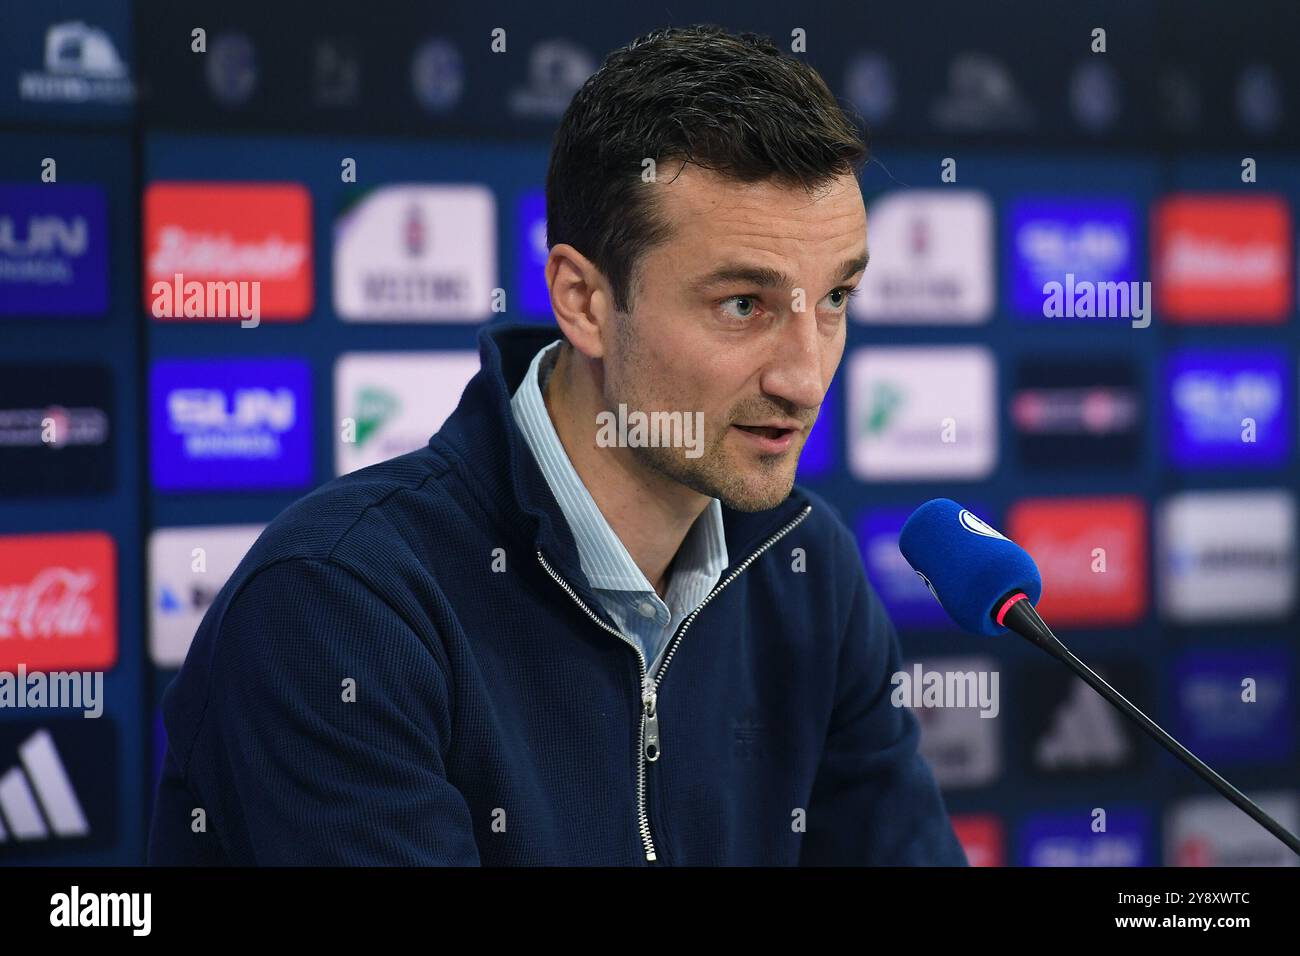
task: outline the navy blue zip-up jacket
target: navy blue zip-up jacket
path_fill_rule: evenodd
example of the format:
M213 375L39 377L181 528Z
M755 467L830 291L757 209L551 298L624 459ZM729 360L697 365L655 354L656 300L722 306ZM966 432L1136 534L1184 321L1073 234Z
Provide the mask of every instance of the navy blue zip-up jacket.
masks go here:
M657 674L645 679L639 652L621 636L584 579L573 537L510 412L510 398L537 350L560 333L553 326L486 326L480 333L481 366L451 417L423 449L333 480L284 510L265 530L210 607L162 704L168 743L152 821L148 859L155 864L476 864L495 865L966 864L930 769L917 750L919 727L911 711L890 704L891 676L902 668L896 632L867 580L852 535L823 499L797 486L780 507L754 514L723 508L729 566L708 598L681 624ZM660 749L647 754L656 726Z

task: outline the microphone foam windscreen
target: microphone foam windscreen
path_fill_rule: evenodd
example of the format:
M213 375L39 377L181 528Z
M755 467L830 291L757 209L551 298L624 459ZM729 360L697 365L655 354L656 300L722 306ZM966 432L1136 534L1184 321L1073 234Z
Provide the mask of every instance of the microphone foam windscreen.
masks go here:
M1040 597L1042 585L1038 569L1028 553L950 498L932 499L916 510L902 527L898 548L912 568L920 574L952 619L966 631L995 637L1007 630L992 618L996 604L1010 592L1022 590L1034 604Z

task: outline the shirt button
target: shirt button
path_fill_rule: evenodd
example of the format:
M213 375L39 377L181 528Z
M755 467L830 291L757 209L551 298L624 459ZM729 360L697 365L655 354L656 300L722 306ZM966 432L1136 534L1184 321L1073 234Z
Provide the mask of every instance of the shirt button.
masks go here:
M653 604L648 601L642 601L638 609L640 614L646 618L651 618L655 616L656 610Z

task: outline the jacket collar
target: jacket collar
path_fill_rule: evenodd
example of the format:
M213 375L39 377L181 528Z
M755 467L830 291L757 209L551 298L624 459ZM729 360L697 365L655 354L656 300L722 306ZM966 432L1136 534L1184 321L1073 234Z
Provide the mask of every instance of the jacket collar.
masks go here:
M513 417L510 402L538 350L562 336L557 326L511 322L489 324L479 330L480 369L467 384L459 403L439 432L430 439L430 445L459 461L468 473L468 486L486 511L496 516L501 527L534 552L541 551L549 563L569 582L590 594L590 585L582 571L577 546L560 508ZM767 511L749 513L721 507L730 569L745 561L762 542L803 510L811 501L797 485L781 504Z

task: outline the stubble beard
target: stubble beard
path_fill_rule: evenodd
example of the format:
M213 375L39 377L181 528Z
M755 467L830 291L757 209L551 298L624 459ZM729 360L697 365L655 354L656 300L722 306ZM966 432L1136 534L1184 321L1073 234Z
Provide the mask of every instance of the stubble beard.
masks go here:
M794 467L803 444L776 455L739 454L727 445L731 430L731 421L724 422L719 432L713 432L706 417L704 424L706 438L702 454L697 458L686 458L686 448L655 446L632 446L627 449L639 465L707 497L717 498L727 507L740 512L755 512L773 509L788 497L794 485ZM693 415L693 411L682 409L663 409L644 401L638 383L632 378L615 382L606 373L603 394L605 409L616 416L620 402L629 410L652 411L682 411L684 415ZM645 353L627 315L622 313L615 320L624 369L648 369Z

